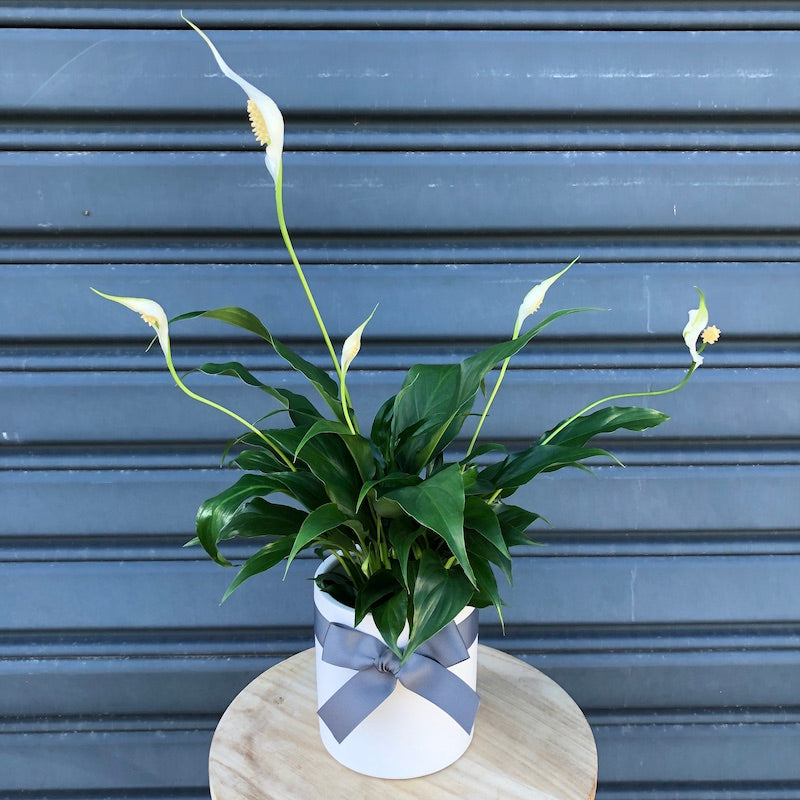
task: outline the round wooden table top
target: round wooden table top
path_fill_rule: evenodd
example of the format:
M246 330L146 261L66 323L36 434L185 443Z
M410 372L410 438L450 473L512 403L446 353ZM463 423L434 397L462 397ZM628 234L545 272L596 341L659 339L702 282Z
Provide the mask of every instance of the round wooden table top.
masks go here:
M320 741L316 705L314 649L306 650L269 669L249 684L232 702L218 724L210 750L209 771L212 800L302 800L321 796L330 800L372 800L383 797L392 799L481 800L492 797L508 800L592 800L595 796L598 757L592 732L583 714L566 692L545 675L520 660L492 648L479 645L478 690L481 699L473 741L464 755L454 764L434 774L408 780L385 780L357 774L339 764L327 752Z

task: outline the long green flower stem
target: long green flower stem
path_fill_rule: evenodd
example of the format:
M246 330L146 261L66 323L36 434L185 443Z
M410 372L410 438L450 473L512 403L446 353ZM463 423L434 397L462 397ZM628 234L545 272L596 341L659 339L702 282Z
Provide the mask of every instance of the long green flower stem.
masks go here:
M676 385L662 390L656 390L644 392L637 392L625 393L609 396L596 401L590 404L563 422L558 426L543 440L538 444L543 445L548 444L554 437L575 420L588 411L604 403L620 399L639 397L645 397L663 395L677 391L686 384L697 367L697 363L693 363L687 372L686 376ZM495 491L490 497L488 502L492 503L499 497L503 490L502 488Z
M686 384L697 367L697 363L693 363L687 372L686 376L676 385L667 389L642 392L638 392L624 393L606 397L590 404L563 422L550 433L540 444L545 446L560 432L579 417L588 411L604 403L620 399L639 397L646 397L663 395L677 391Z
M359 427L355 418L350 419L349 408L350 402L349 397L349 393L346 386L346 376L344 372L341 373L341 397L342 409L346 424L352 433L355 434L360 433Z
M209 406L231 417L254 433L267 444L292 472L296 471L295 467L286 455L278 448L257 428L249 422L234 412L215 402L195 393L184 384L178 375L174 367L170 354L166 354L166 362L170 373L178 387L191 398L199 402Z
M311 290L293 247L285 221L282 194L282 162L281 162L275 184L276 207L279 225L283 240L320 330L331 358L340 385L344 390L344 377L331 340ZM346 407L346 399L344 391L342 391L342 408L347 423L352 433L356 432L355 426L351 420Z
M510 356L503 361L498 378L482 413L475 431L466 452L466 458L470 455L475 445L490 408L498 392L510 361ZM520 321L516 322L512 337L512 341L518 338L520 329Z

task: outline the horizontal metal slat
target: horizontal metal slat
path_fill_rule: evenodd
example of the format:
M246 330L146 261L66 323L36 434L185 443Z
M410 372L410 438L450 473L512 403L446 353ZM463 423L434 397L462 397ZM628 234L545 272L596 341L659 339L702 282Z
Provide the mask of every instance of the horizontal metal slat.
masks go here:
M85 793L101 790L124 789L133 792L137 789L183 789L201 788L206 784L208 751L213 730L199 730L169 731L152 730L138 731L0 734L0 789L8 796L10 791L46 792L79 790ZM47 753L46 770L42 765L42 753Z
M490 234L612 234L673 233L782 234L800 229L800 216L796 204L800 153L792 152L640 152L352 153L290 153L285 156L284 186L287 218L292 232L335 234ZM0 166L5 174L0 197L5 206L2 233L97 235L125 231L127 235L258 233L261 237L274 235L271 180L258 153L88 153L0 153Z
M571 118L493 120L490 129L483 120L453 115L388 121L383 118L358 119L358 126L345 119L323 120L296 118L291 121L289 145L292 151L562 151L647 150L784 151L800 149L800 131L791 119L718 120L712 127L706 122L668 116L657 118L599 119L583 125ZM137 118L115 123L85 119L54 122L26 119L4 120L0 127L0 148L7 150L100 151L217 151L252 150L253 142L251 131L232 123L176 119L166 122Z
M286 7L279 3L238 2L234 8L205 0L193 3L192 18L206 28L249 28L438 29L585 29L716 30L795 29L799 26L798 13L792 6L779 3L755 6L751 3L739 2L712 3L701 6L691 2L671 0L667 3L628 3L609 6L580 2L538 3L534 0L501 7L461 0L421 0L392 5L346 0L331 3ZM121 2L96 5L71 3L68 8L52 4L28 4L20 2L0 10L0 21L9 26L54 27L184 28L175 3L165 1L158 8Z
M727 556L675 557L518 558L514 588L501 592L509 606L504 616L510 624L573 625L680 623L795 623L800 607L800 556ZM49 564L0 564L2 606L10 611L9 618L0 620L2 631L116 629L273 626L310 625L312 612L308 579L317 561L306 559L294 565L284 583L276 573L246 582L221 608L218 601L234 572L206 562L128 563L100 562ZM102 596L101 606L91 600Z
M800 647L787 651L762 650L751 634L729 643L730 650L690 650L691 638L680 653L650 652L647 647L660 639L661 628L646 638L632 640L630 650L623 653L592 650L592 638L575 638L568 627L549 645L553 648L590 648L587 653L528 652L515 636L485 636L482 626L481 642L509 652L545 672L563 687L586 712L612 710L630 722L650 717L667 723L666 717L691 717L714 710L741 723L747 718L744 709L791 707L797 702L796 687L800 670ZM292 652L274 656L268 640L275 632L264 630L264 643L254 645L254 655L226 654L185 656L180 641L173 643L174 654L157 657L140 657L120 643L118 656L94 656L91 648L82 648L69 658L45 657L45 648L33 659L1 659L0 670L4 691L0 697L0 717L19 718L20 724L40 717L53 723L54 718L129 715L221 715L234 696L251 680ZM305 641L295 643L298 650L312 645L310 628ZM725 711L736 706L738 712Z
M153 353L155 372L107 373L8 373L0 385L0 408L3 414L2 441L14 445L90 442L170 442L225 441L245 432L238 423L180 393ZM652 398L633 398L628 404L652 406L670 415L672 419L650 432L629 436L683 438L800 437L800 421L796 412L798 373L788 369L716 369L704 366L680 393ZM507 376L482 437L508 438L521 442L531 441L566 417L598 399L622 393L675 386L686 373L683 369L653 370L516 370ZM279 406L257 390L228 377L193 376L186 381L197 392L255 421ZM353 372L347 383L360 420L371 420L381 403L401 387L403 372ZM271 385L309 394L305 380L292 373L280 372L258 376ZM287 423L281 418L267 422L264 427L285 427ZM475 407L479 411L483 404L479 399ZM468 425L465 436L474 429Z
M748 536L800 529L796 504L787 500L796 494L799 467L790 465L742 465L738 466L596 467L597 480L577 470L541 475L514 495L509 501L536 511L550 520L555 531L627 533L637 531L673 533L685 531L686 546L702 532L739 532ZM74 470L5 472L0 483L0 502L5 510L0 520L0 533L5 537L24 537L29 547L36 536L69 542L71 536L90 537L90 542L82 541L79 552L86 558L91 557L91 537L191 537L196 509L202 501L233 483L241 474L231 470L150 470ZM125 538L115 541L124 546Z
M600 783L625 784L639 783L657 787L659 783L709 783L737 780L767 785L800 780L796 755L800 742L800 724L731 725L655 725L593 726L598 749Z
M761 725L662 725L594 726L600 766L600 781L620 787L645 783L657 790L659 785L672 786L696 781L712 785L729 786L719 779L750 781L767 789L798 782L796 753L800 743L800 725L774 723ZM197 786L206 769L211 730L183 731L125 731L82 732L69 734L8 734L0 736L0 772L4 777L0 789L13 790L80 789L84 791L145 788L160 789ZM48 771L38 769L43 751L48 753ZM334 786L328 796L336 800L345 800ZM792 797L778 793L769 797ZM682 793L668 795L682 799Z
M486 114L685 113L689 114L792 113L797 105L794 87L800 78L795 31L658 31L387 31L325 30L216 31L213 40L233 68L272 97L287 113L354 114L433 114L457 111ZM0 104L8 113L206 113L244 109L241 90L221 78L204 44L190 30L5 30L0 30L0 70L14 79L5 83Z
M692 2L632 3L598 7L584 2L561 2L557 4L543 4L530 0L505 7L497 7L465 0L426 0L398 5L366 3L353 0L288 8L279 3L238 2L234 8L203 0L193 3L192 17L200 25L209 28L335 28L480 29L642 29L661 30L684 29L797 29L799 13L790 5L779 3L760 6L736 1L699 6ZM184 28L173 2L162 3L159 8L137 6L122 1L101 6L72 3L68 9L54 4L28 4L21 2L0 10L0 19L6 26L55 27Z
M58 339L60 351L73 342L128 339L145 342L148 333L135 316L90 294L89 286L117 295L151 297L162 304L170 317L190 310L237 304L254 312L281 340L318 340L317 327L291 265L257 262L244 264L70 264L0 264L0 278L6 290L0 295L0 340L18 344ZM601 337L635 337L644 349L652 336L671 338L681 359L685 353L680 337L688 309L696 306L695 284L704 290L712 319L723 331L723 342L709 354L709 364L728 349L727 336L747 339L800 335L795 297L800 296L800 265L765 259L756 265L747 262L599 263L580 261L550 289L539 317L559 308L591 306L609 311L575 314L546 328L524 353L535 351L539 340L592 337L581 345L588 352ZM311 265L304 268L333 338L345 338L377 303L381 303L364 336L363 358L370 354L370 341L476 341L509 336L519 303L534 284L563 269L565 263L396 263L376 265L365 263ZM222 342L250 336L220 323L197 320L171 328L178 358L182 339ZM134 343L124 353L133 358L139 351ZM454 306L451 314L443 314L443 304ZM37 309L35 324L31 324L30 309ZM576 245L572 259L581 253Z

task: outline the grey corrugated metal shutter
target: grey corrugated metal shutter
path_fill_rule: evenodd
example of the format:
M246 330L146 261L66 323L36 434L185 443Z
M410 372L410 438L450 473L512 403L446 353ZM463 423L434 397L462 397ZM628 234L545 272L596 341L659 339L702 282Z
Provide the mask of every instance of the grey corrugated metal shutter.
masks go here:
M582 263L548 297L554 306L597 305L612 313L576 316L519 358L487 429L514 445L603 393L671 385L687 363L680 332L700 284L725 335L687 390L652 403L674 417L648 436L615 436L610 443L627 465L541 479L522 498L554 524L539 537L548 544L519 561L504 640L487 613L481 637L546 669L574 695L592 721L600 752L601 799L800 797L800 547L797 502L798 381L800 9L797 4L573 3L234 4L203 2L192 17L211 32L230 63L272 94L287 115L286 195L288 223L335 335L342 338L381 300L353 374L353 392L365 414L398 382L400 368L417 359L449 359L507 334L526 288L580 254ZM219 608L229 574L180 546L190 536L195 506L230 479L215 467L223 444L237 429L177 393L137 319L90 296L88 287L159 299L171 313L225 303L249 306L321 364L326 360L275 230L269 178L249 135L238 89L218 76L203 43L179 22L178 5L0 4L0 124L1 349L0 792L4 797L204 797L210 733L227 703L254 674L311 642L306 559L281 583L277 575L254 581ZM235 356L292 387L297 380L260 347L210 325L174 331L179 368ZM255 419L264 407L229 384L195 380Z

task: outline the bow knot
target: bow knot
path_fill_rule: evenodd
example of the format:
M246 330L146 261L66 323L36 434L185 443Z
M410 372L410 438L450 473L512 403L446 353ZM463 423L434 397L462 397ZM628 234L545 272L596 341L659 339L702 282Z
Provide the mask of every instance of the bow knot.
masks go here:
M373 662L374 666L379 672L392 674L397 677L400 666L400 658L387 647Z
M392 694L398 681L407 689L427 699L449 715L468 733L472 730L479 702L476 692L447 668L468 659L468 650L477 637L477 612L473 611L461 625L451 622L407 658L405 663L379 639L350 627L328 622L317 610L315 618L315 633L322 647L322 660L330 664L355 670L355 674L320 707L317 713L340 743L368 716Z

